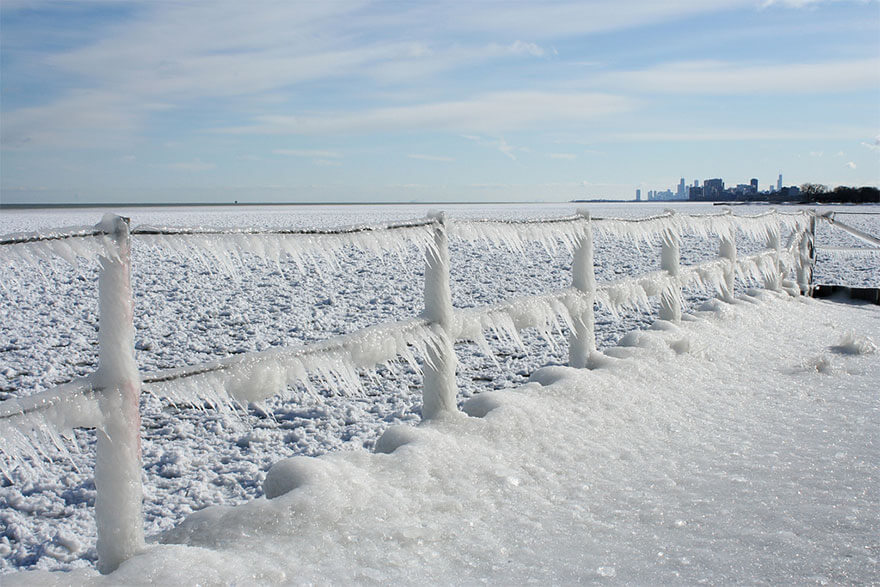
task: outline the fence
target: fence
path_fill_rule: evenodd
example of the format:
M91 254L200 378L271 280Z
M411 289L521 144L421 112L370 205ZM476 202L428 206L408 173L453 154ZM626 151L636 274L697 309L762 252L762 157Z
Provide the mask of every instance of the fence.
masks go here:
M483 332L490 330L511 335L530 326L546 333L561 322L570 332L569 365L589 368L596 352L594 311L597 304L616 310L646 304L649 297L660 297L659 319L679 322L682 314L682 288L692 284L716 290L722 299L733 301L736 277L760 280L766 288L798 294L810 290L816 215L812 213L781 214L775 211L755 216L714 215L688 216L671 213L639 220L591 218L587 212L561 219L516 222L486 221L451 222L442 212L419 221L335 230L217 230L140 227L131 230L128 219L107 215L95 228L0 237L0 254L11 251L10 257L29 261L53 254L66 258L95 257L99 260L99 362L95 374L37 394L0 403L0 452L13 464L40 458L46 446L62 446L57 429L94 426L98 431L95 475L98 566L102 573L111 572L144 546L139 441L139 397L143 388L174 402L200 402L215 406L234 406L270 396L278 389L316 374L343 384L358 379L357 370L401 359L419 368L416 355L422 355L423 391L422 418L429 420L457 410L455 341L469 340L488 348ZM246 250L274 260L286 254L300 264L333 255L347 246L382 251L415 244L425 252L424 310L420 316L395 323L385 323L314 344L250 353L199 365L140 374L134 359L134 305L130 279L132 236L162 247L193 250L224 265ZM571 288L512 300L481 308L455 309L451 296L449 238L472 243L489 243L520 251L526 243L536 241L550 248L562 245L572 252ZM660 271L602 284L596 282L593 259L593 232L640 241L661 240ZM682 234L719 238L719 258L694 266L680 266ZM737 234L763 241L767 250L747 258L737 255ZM797 283L784 279L794 269ZM788 231L788 242L782 246L783 231Z

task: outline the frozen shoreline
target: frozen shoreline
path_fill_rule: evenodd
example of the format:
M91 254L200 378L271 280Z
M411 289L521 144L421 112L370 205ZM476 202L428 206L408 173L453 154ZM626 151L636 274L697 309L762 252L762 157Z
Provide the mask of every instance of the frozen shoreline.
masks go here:
M396 261L362 255L319 273L255 263L233 276L224 276L186 258L163 258L144 248L134 250L138 362L143 370L167 368L298 342L309 342L375 323L411 317L420 311L423 261L415 251ZM261 483L273 461L294 455L313 456L329 452L372 449L383 430L390 425L418 422L421 379L407 368L369 385L365 397L324 396L320 401L297 389L290 398L255 407L243 419L205 411L170 409L150 396L142 399L147 534L166 530L189 514L208 505L241 503L262 494ZM2 269L8 285L3 302L3 367L0 371L0 394L39 389L94 368L96 309L92 267L74 269L59 261L35 272L13 266ZM25 567L70 568L94 564L93 484L94 432L76 432L73 462L59 462L43 475L0 485L0 519L8 528L0 540L0 571ZM463 247L453 248L453 301L461 307L493 303L512 296L558 289L569 285L571 260L564 252L552 255L537 245L523 254ZM540 365L565 364L566 343L550 348L537 336L525 336L526 352L493 341L497 364L472 345L460 345L459 403L480 392L517 387ZM313 209L306 215L281 216L262 213L246 217L208 210L182 216L164 212L145 217L133 213L136 222L196 224L223 226L248 224L330 226L423 217L427 206L402 206L378 209L366 207ZM646 244L639 251L599 242L595 267L600 281L649 270L659 255ZM652 323L651 315L636 311L619 319L601 312L597 317L600 349L613 345L627 330ZM467 207L474 216L506 217L563 216L577 209L573 205ZM94 222L94 218L28 214L13 218L4 214L0 221L20 221L15 230L37 230L41 221L56 225ZM683 263L693 263L716 255L718 245L693 242L683 250ZM867 258L863 274L876 279L876 259ZM851 265L832 266L833 275L847 275ZM697 308L705 296L689 296L689 307ZM596 214L621 215L620 207L611 207ZM647 206L632 208L643 215ZM706 212L687 205L687 211Z
M663 322L627 337L622 346L611 347L593 371L550 366L532 374L532 382L515 390L482 394L465 405L472 414L402 429L386 455L355 451L293 461L288 483L299 487L272 500L260 499L235 508L208 508L188 520L110 576L100 577L92 570L56 575L40 573L5 576L13 584L219 582L311 582L496 583L604 581L627 583L870 582L876 578L875 528L880 520L880 500L873 489L880 471L880 410L875 386L880 374L876 348L866 338L880 339L880 308L795 298L759 291L732 305L711 301L679 327Z

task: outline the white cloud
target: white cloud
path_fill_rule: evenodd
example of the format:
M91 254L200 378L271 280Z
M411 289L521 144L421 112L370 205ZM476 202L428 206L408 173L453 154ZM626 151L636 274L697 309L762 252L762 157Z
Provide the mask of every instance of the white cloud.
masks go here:
M290 156L308 158L312 158L333 159L340 158L343 156L335 151L319 150L284 149L276 149L271 152L278 155Z
M133 131L140 126L147 115L146 109L127 103L125 97L114 92L95 90L78 90L69 93L64 98L46 105L26 107L10 111L3 111L1 129L3 146L7 148L34 147L49 144L66 147L81 143L106 145L109 134Z
M573 160L577 158L576 154L566 153L549 153L547 156L552 159L567 160Z
M546 52L543 48L534 43L517 40L507 48L510 53L518 55L526 54L538 57L544 56Z
M850 169L856 169L857 167L856 163L851 161L844 165Z
M604 137L606 140L631 142L656 141L663 142L740 141L775 140L832 139L854 139L865 135L860 128L835 127L831 128L818 125L807 130L774 129L754 129L708 128L698 131L670 131L666 130L623 132L610 133Z
M829 0L765 0L761 6L763 8L768 8L772 6L779 5L795 8L800 8L811 7Z
M526 147L510 145L503 137L494 139L473 135L462 135L463 138L473 141L482 146L496 149L507 157L512 160L517 160L516 153L520 152L527 153L532 151Z
M530 91L512 91L486 94L462 100L380 108L358 112L330 113L302 116L257 116L254 124L218 130L222 132L236 134L292 134L309 135L333 133L358 133L380 131L433 130L469 133L477 132L497 133L549 125L556 123L568 125L634 109L635 101L623 97L597 93L561 93Z
M876 58L811 63L795 63L760 65L710 61L694 61L670 63L643 70L616 72L597 77L594 82L600 85L654 93L659 92L678 94L713 94L724 95L780 93L804 94L809 93L831 93L877 88L880 59Z
M407 157L412 159L429 161L444 162L451 162L455 160L453 157L432 155L422 154L408 154Z
M878 135L870 142L862 142L861 144L867 148L874 151L880 151L880 135Z
M167 167L177 170L193 172L202 172L211 170L216 168L215 163L204 162L199 159L187 162L178 162L169 164Z
M755 0L665 0L661 2L654 0L628 0L624 8L618 0L569 1L539 2L530 3L524 2L506 3L501 10L496 2L469 2L466 10L461 10L461 3L440 3L437 10L446 13L445 20L453 20L455 28L538 39L565 37L627 29L707 13L713 13L736 7L750 7L755 5Z
M500 138L497 145L499 151L512 160L516 160L516 157L514 153L517 148L509 144L502 138Z

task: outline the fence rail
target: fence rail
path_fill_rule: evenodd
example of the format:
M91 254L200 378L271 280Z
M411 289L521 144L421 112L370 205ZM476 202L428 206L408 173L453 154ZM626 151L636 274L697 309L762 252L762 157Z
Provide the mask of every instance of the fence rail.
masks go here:
M591 218L587 212L564 218L518 221L485 220L452 222L441 212L418 221L328 230L274 230L129 227L129 219L108 215L95 227L0 238L0 253L27 260L55 253L64 257L95 256L99 262L99 361L96 373L30 397L0 402L0 454L10 461L39 456L27 447L34 434L47 434L52 443L59 444L54 427L91 426L98 428L96 470L99 571L107 574L144 546L140 473L138 401L142 388L176 403L202 401L214 405L234 405L267 398L295 382L306 383L312 373L350 385L357 385L357 371L401 358L423 373L423 419L437 418L456 410L455 341L470 340L489 350L483 333L489 329L517 341L520 329L536 328L552 343L551 330L570 331L569 365L587 368L596 349L594 312L597 304L613 310L647 305L649 298L660 297L660 319L680 321L682 313L682 288L694 284L716 290L722 298L732 302L736 278L763 281L764 286L777 291L787 287L793 295L809 291L814 254L815 213L782 214L775 211L753 216L734 216L731 212L693 217L670 212L643 219ZM308 255L327 255L347 245L378 250L392 250L414 244L424 251L426 267L423 314L402 322L381 324L314 344L244 354L199 365L139 374L134 359L133 297L130 284L132 236L156 246L203 248L221 263L228 262L228 248L276 259L289 254L298 264ZM565 290L510 300L488 307L456 309L451 298L449 238L470 242L488 242L518 250L535 240L552 249L560 244L572 252L572 286ZM661 238L661 271L602 284L596 282L593 259L593 233L644 241ZM694 266L680 267L681 238L686 233L719 238L718 259ZM749 257L737 257L737 234L763 241L766 251ZM783 280L793 269L798 277L794 287ZM783 228L791 233L786 247L780 246ZM93 239L92 246L69 244L82 239ZM842 222L820 217L844 229Z

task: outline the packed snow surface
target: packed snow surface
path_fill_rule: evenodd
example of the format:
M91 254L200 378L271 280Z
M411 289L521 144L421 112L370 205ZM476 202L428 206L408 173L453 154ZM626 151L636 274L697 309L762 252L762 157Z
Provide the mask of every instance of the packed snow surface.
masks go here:
M530 382L515 389L478 394L464 404L464 414L384 432L381 452L351 451L281 461L268 473L265 497L234 507L212 506L189 516L181 525L155 537L145 550L105 578L90 570L10 576L10 583L192 584L305 583L438 583L551 584L600 581L628 583L867 583L878 580L880 505L880 395L880 364L874 345L856 342L880 339L880 308L856 306L754 290L731 303L710 302L677 325L659 321L593 358L593 370L551 366L534 371Z
M425 260L421 247L430 233L405 227L404 244L385 256L378 249L388 244L364 233L352 249L334 235L313 246L325 252L309 258L284 235L261 249L245 231L195 242L140 236L133 241L136 359L142 372L233 360L243 353L275 353L324 340L345 342L370 325L397 322L406 328L390 348L375 349L383 357L405 347L420 352ZM349 376L347 367L307 385L283 386L283 378L249 383L237 397L253 401L245 413L176 406L148 393L141 400L146 532L153 541L195 512L221 504L240 504L264 495L281 495L270 502L288 499L285 489L311 480L354 458L351 479L329 475L341 487L323 488L330 504L370 498L387 504L388 498L354 488L379 474L358 460L393 459L440 433L470 438L496 455L495 438L481 440L460 426L486 426L467 419L414 427L421 414L422 357L409 357L376 370ZM458 328L475 342L456 344L458 401L490 422L507 396L491 391L518 389L542 366L567 362L569 323L561 309L572 284L572 245L580 235L575 205L527 205L519 206L443 206L453 219L490 218L516 221L538 217L562 218L571 235L556 239L545 228L488 222L478 230L454 229L450 243L452 300L461 315ZM74 266L53 257L94 259L102 247L52 245L0 261L0 400L26 401L35 392L94 372L97 359L97 264L82 259ZM94 430L76 429L67 441L52 433L46 444L60 447L51 465L33 455L36 469L24 467L0 476L0 570L92 568L95 562ZM638 228L622 219L595 231L595 271L599 288L596 330L601 355L592 356L590 378L633 354L651 346L657 302L641 295L660 286L660 224ZM429 215L426 207L323 207L120 210L136 226L204 226L206 230L254 227L315 229L411 221ZM827 341L781 323L777 353L794 339L820 348L798 359L791 375L822 374L818 383L850 388L848 364L876 363L877 321L844 320ZM730 220L711 207L684 205L678 211L714 215L699 221L680 220L682 276L694 285L683 292L685 311L745 309L709 300L725 266L691 273L686 267L718 258L718 237L731 234ZM819 223L816 282L880 286L879 256L857 239ZM102 211L4 212L0 217L0 234L40 232L66 225L94 226ZM766 262L746 260L762 249L770 225L761 207L735 210L756 216L736 239L740 262L737 294L744 293L742 278L759 283ZM703 361L707 370L718 367L701 342L684 334L657 347L677 359ZM605 563L592 574L584 564L580 574L498 574L498 580L557 580L627 577L620 566ZM832 420L824 435L843 434L838 425L868 418L866 428L877 428L876 394L850 411L851 421ZM594 217L664 217L663 208L647 206L590 207ZM880 234L878 216L843 216L842 220L871 234ZM772 353L748 366L754 376L782 368ZM743 341L754 342L777 324L769 316L759 329L739 332ZM668 439L654 444L659 461L686 446ZM663 436L655 429L627 453L649 458L649 441ZM85 404L58 411L86 422L97 418ZM287 570L262 580L308 581L310 574ZM617 428L592 438L599 455L603 442L623 441ZM749 411L736 416L760 432L773 420L768 404L766 422L746 422ZM242 567L219 582L255 580ZM536 443L556 438L568 424L561 420ZM458 468L449 467L450 479L433 481L441 487L457 486ZM664 390L665 371L658 368L655 379L660 397L679 388ZM876 501L862 504L870 523L877 527ZM621 481L621 494L646 488L617 477L606 482ZM427 529L418 537L429 546L443 539ZM449 572L445 581L476 579L481 575ZM590 420L612 427L613 417L600 411ZM473 495L450 495L439 501L471 503ZM863 468L876 477L876 445L873 452ZM414 579L445 578L435 566L434 575L409 573ZM211 397L210 380L191 397ZM783 224L782 245L794 226L789 216ZM617 517L603 518L599 503L595 519L615 526ZM837 575L830 573L795 576L818 581ZM528 306L509 300L542 294ZM481 483L493 491L498 488L472 476L472 494ZM554 514L549 519L563 530L572 526ZM634 312L618 301L639 297ZM328 573L340 581L357 577L351 565L349 575ZM648 515L632 495L631 512ZM491 539L482 546L465 545L479 553L491 547ZM521 422L504 434L519 438ZM457 455L463 447L439 443ZM550 463L534 463L536 476ZM719 571L710 578L740 577ZM641 275L636 286L621 280ZM273 388L283 393L263 402ZM332 381L340 374L359 381ZM696 402L692 418L703 418ZM876 543L867 549L876 562ZM514 446L524 460L533 457ZM531 559L526 552L514 566ZM752 547L765 537L757 532Z

